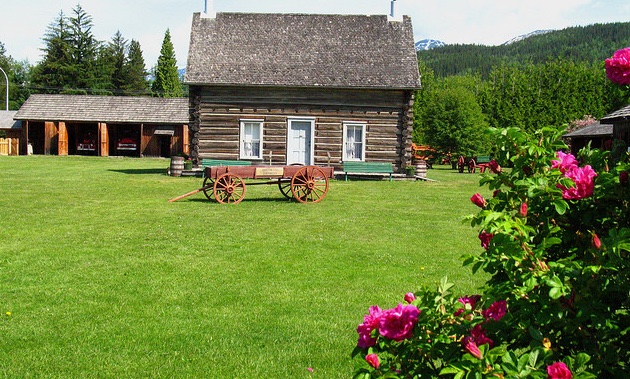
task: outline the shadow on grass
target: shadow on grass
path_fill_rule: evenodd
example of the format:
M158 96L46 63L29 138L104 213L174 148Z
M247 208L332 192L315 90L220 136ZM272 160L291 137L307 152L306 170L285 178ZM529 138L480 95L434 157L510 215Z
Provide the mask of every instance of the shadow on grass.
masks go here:
M259 202L279 202L277 203L284 202L293 202L299 204L298 202L292 199L288 199L284 197L261 197L251 198L245 197L240 203ZM195 198L182 199L176 202L183 202L187 201L196 202L204 202L214 204L221 206L225 204L218 203L215 199L210 200L203 196Z
M109 171L116 172L126 174L134 175L155 174L162 174L167 175L167 170L163 168L154 168L150 169L119 169L111 170Z

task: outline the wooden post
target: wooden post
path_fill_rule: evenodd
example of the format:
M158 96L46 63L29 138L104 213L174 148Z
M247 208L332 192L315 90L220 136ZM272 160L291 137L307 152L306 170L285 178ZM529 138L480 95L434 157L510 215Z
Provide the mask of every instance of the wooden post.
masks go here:
M108 128L106 123L102 123L98 122L98 133L99 155L102 156L109 156L109 147Z
M189 133L188 126L189 125L186 124L182 125L182 143L183 153L187 155L190 155L190 138Z
M57 149L53 149L54 141L55 143L58 137L58 132L57 127L54 122L47 121L45 122L44 149L44 154L49 155L53 153L58 153L58 147L57 145Z
M65 122L61 121L60 123L59 121L59 130L58 151L58 155L63 156L67 156L68 154L68 135L67 128Z

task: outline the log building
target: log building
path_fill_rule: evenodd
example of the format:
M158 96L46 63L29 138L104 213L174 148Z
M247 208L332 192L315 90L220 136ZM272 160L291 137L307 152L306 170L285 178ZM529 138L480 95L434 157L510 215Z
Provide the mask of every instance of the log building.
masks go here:
M193 17L185 83L189 85L191 157L198 163L204 158L253 161L262 164L306 164L331 165L340 169L344 161L391 162L397 172L402 172L411 159L414 93L421 86L411 20L406 16L396 19L386 16L226 13L217 13L211 16L195 13Z

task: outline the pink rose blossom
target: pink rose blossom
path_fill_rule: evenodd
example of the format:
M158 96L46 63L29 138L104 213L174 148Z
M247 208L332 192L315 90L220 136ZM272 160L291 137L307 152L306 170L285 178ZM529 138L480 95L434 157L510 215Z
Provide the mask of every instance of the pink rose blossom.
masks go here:
M525 202L523 202L520 207L519 211L519 215L522 217L526 217L527 216L528 208L528 204Z
M592 196L594 189L594 179L597 175L590 165L587 165L581 168L575 166L565 172L565 177L571 179L575 184L575 186L568 188L560 184L556 186L562 190L563 198L567 200L578 200Z
M383 312L378 306L372 306L369 310L369 314L364 316L364 322L357 327L357 331L359 335L358 344L357 342L358 347L363 348L367 348L376 345L376 339L371 336L372 330L377 329Z
M379 333L385 337L399 342L405 339L412 337L414 328L417 322L420 312L417 307L410 305L403 306L401 303L395 308L383 311L378 327Z
M414 301L415 299L415 294L411 292L409 292L405 294L404 299L407 303L410 303Z
M505 300L497 301L490 305L490 307L482 312L482 315L488 320L492 319L498 321L503 317L504 317L507 311L507 304Z
M571 154L566 154L561 151L557 151L557 156L560 160L552 160L552 168L558 168L563 174L570 169L574 167L577 167L578 163L574 156Z
M561 362L556 362L551 365L547 367L548 379L572 379L572 374L568 367L567 367L565 363Z
M619 85L630 85L630 46L616 51L611 58L605 59L605 66L607 77L613 82Z
M491 170L493 173L498 174L501 172L501 167L496 160L495 161L494 159L489 162L488 161L488 166Z
M481 295L474 295L470 296L465 296L458 298L458 302L459 302L464 305L464 307L459 309L454 312L454 316L456 317L461 315L461 314L465 312L467 303L469 306L470 304L470 309L474 309L475 306L477 302L481 299Z
M368 354L365 358L366 360L370 365L376 369L378 369L380 366L380 362L379 358L377 354Z
M479 348L475 343L474 341L470 340L469 340L465 343L464 347L466 351L475 357L479 359L480 359L484 358Z
M478 238L479 238L481 242L481 246L486 250L488 250L491 239L494 237L494 234L488 233L486 231L482 231L479 235Z
M476 324L470 332L470 336L464 338L465 343L467 339L474 341L477 346L482 346L480 345L488 344L492 348L494 345L494 341L487 337L485 331L480 324Z
M486 202L484 198L478 193L475 193L470 199L474 204L481 208L485 208L486 204Z
M593 233L592 236L592 245L594 248L599 250L601 247L601 241L596 233Z
M475 307L476 303L481 300L481 295L472 295L470 296L465 296L458 298L458 302L459 302L464 305L469 304L471 308L471 309Z

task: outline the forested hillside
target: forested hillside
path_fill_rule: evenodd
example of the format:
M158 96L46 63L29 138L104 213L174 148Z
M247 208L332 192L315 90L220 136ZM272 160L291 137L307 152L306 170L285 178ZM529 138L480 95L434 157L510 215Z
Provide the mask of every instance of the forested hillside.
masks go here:
M560 58L569 60L573 62L600 63L606 58L610 57L620 47L630 46L630 22L622 23L597 24L586 26L572 27L535 36L507 45L493 46L455 44L424 51L418 51L418 59L434 71L435 75L440 77L470 72L480 73L483 77L487 77L492 68L502 63L531 63L536 64Z
M613 23L570 28L530 37L512 44L499 46L450 45L418 53L423 88L416 95L414 137L415 142L429 145L445 153L471 155L493 153L493 141L487 139L485 132L488 127L502 128L517 127L528 132L534 132L545 127L564 129L583 120L597 119L628 104L630 92L607 79L603 62L620 49L630 46L630 23Z

